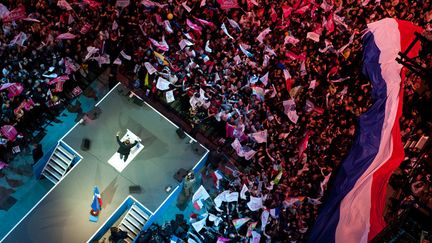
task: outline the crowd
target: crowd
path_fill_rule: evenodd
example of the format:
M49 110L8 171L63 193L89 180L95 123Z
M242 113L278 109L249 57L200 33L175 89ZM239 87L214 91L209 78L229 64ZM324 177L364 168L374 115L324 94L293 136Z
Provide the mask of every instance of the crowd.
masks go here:
M2 28L0 34L1 74L1 93L2 115L1 122L3 138L0 147L12 149L16 141L24 138L41 124L35 114L46 113L49 119L55 120L57 102L76 94L76 75L86 71L88 62L110 68L110 83L115 84L117 71L133 76L132 88L145 90L147 95L159 96L168 102L181 102L188 110L192 124L210 123L222 128L226 147L231 147L241 159L240 177L226 185L220 185L220 191L241 192L245 185L248 189L244 199L237 198L235 206L222 206L230 212L213 212L221 217L250 218L248 222L238 228L226 221L220 227L213 225L218 236L228 239L240 239L253 236L246 231L255 222L254 236L282 242L288 239L303 242L313 223L331 177L349 149L356 130L356 119L371 106L370 84L361 72L362 55L361 38L366 24L387 17L409 20L430 31L432 16L429 0L412 2L404 0L383 1L355 0L304 0L266 1L244 0L234 1L196 0L154 2L150 0L137 1L106 0L99 2L94 0L60 1L41 0L19 1L11 0L0 7ZM400 123L405 134L430 134L431 124L416 112L421 99L430 103L430 90L422 88L422 95L419 99L418 88L425 86L423 80L410 73L405 84L408 111ZM246 205L250 198L261 198L263 207L253 211ZM260 225L262 214L267 215L267 226ZM430 53L423 59L431 60Z

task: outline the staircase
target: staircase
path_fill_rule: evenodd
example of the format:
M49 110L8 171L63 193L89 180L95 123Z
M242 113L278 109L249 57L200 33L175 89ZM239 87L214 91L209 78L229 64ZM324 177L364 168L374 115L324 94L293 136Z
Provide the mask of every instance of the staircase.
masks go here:
M75 157L76 156L69 152L59 143L45 166L42 172L42 175L50 181L55 184L57 184L60 180L66 173L72 162Z
M134 203L125 216L122 220L118 227L123 231L127 232L128 238L124 240L129 243L132 243L134 239L138 236L144 225L147 221L149 217L149 215L142 210Z

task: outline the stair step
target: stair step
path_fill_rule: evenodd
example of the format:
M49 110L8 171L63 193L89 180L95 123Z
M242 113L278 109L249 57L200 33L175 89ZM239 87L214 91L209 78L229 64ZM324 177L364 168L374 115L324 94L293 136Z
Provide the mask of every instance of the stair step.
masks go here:
M130 230L128 230L125 226L121 225L118 226L120 229L121 230L127 233L127 236L130 237L126 240L130 240L131 243L134 239L135 238L131 235Z
M75 156L69 152L64 148L60 145L57 147L58 150L62 152L65 156L71 160L73 160Z
M65 164L69 166L71 162L71 160L69 159L61 153L56 151L55 152L54 154L60 159L64 162L65 162Z
M59 173L62 177L65 173L65 172L64 168L59 165L54 161L50 160L48 163L48 167L49 166Z
M61 179L62 175L57 172L50 167L48 165L45 170L46 171L50 173L55 179L56 177L57 182L58 181Z
M42 173L42 175L50 181L55 184L59 181L57 180L50 174L44 170Z
M52 156L51 159L52 161L61 167L66 171L68 167L68 165L60 159L55 156Z
M139 222L142 224L146 224L144 223L148 220L145 218L144 218L138 213L134 210L131 209L129 212L129 214L133 217Z
M139 234L140 230L136 228L128 221L124 219L123 220L122 225L123 225L131 231L131 235L134 235L135 236Z
M137 229L140 230L141 230L143 225L142 226L141 222L137 221L134 217L129 214L127 216L126 214L125 220L126 220Z
M149 215L138 207L136 204L133 204L131 208L131 210L132 210L137 213L143 218L147 220L149 219Z

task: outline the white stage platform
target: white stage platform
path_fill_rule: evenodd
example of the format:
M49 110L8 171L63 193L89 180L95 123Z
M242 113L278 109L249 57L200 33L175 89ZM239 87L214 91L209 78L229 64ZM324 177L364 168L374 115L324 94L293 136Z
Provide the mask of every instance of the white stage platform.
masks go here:
M136 135L128 129L125 135L119 140L123 142L128 139L132 144L136 141L138 141L137 145L132 148L129 155L127 160L125 162L124 160L120 158L120 154L116 152L108 161L108 165L109 164L115 168L118 172L122 172L129 164L144 148L144 146L139 142L143 141Z

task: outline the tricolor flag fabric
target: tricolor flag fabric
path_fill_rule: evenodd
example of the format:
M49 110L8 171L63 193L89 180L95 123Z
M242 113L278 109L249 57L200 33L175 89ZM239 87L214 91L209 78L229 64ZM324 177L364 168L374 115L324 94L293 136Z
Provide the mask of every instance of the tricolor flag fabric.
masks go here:
M237 230L243 225L251 219L247 217L245 218L233 219L232 221L235 228Z
M94 189L93 201L91 205L92 210L96 212L100 211L102 208L102 199L99 190L97 186L95 186Z
M26 14L24 6L19 6L21 7L16 8L9 12L4 13L3 22L4 23L15 21L23 19L27 17ZM1 11L5 12L4 9Z
M415 37L414 32L422 32L421 28L410 22L386 18L379 21L368 24L368 30L363 38L364 55L363 60L363 71L370 79L373 87L372 94L374 102L370 109L359 118L359 128L352 147L336 177L327 200L324 205L312 230L309 242L367 242L373 239L386 225L383 216L387 184L390 176L404 158L404 151L401 140L399 121L402 112L403 90L402 86L403 78L402 65L395 60L399 52L404 52ZM407 56L416 56L421 46L415 45Z

